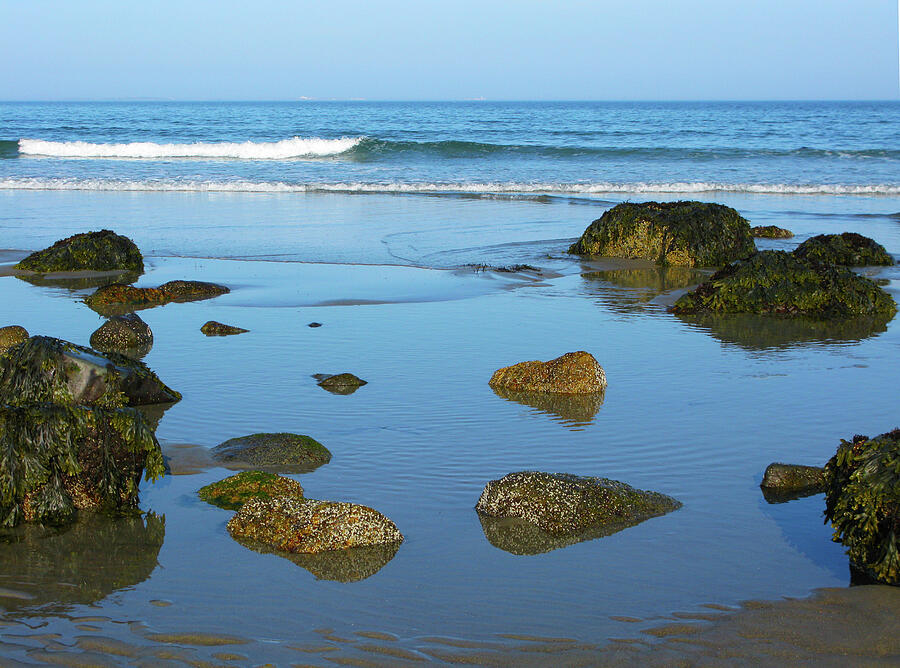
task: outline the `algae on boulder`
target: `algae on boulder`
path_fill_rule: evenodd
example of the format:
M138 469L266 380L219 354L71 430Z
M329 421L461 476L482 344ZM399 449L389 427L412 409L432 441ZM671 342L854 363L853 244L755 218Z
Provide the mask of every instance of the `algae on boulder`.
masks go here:
M900 428L870 439L866 436L856 435L849 441L842 440L835 454L826 465L826 503L825 516L835 530L833 540L844 545L853 568L880 583L900 586Z
M756 250L751 236L749 223L733 209L722 205L692 201L668 202L622 203L605 212L602 217L592 222L579 240L568 249L569 253L581 255L596 255L648 259L662 265L717 266L748 256Z
M29 338L29 334L25 328L17 325L9 325L11 326L0 327L0 355L6 352L9 348L22 342Z
M773 225L769 225L767 226L755 226L751 228L751 233L754 238L784 239L792 238L793 234L790 230Z
M826 485L826 477L824 468L820 467L779 463L772 463L766 469L760 486L766 500L770 503L780 503L802 497L824 492Z
M317 379L319 386L333 394L348 395L353 393L362 386L369 383L351 373L345 373L336 374L314 374L313 377Z
M221 336L234 335L248 332L249 330L242 328L225 324L215 321L207 321L200 329L201 332L207 336Z
M760 313L809 316L819 318L844 318L877 316L889 319L896 313L896 305L890 295L873 282L854 273L847 268L824 264L782 251L762 251L746 260L736 262L721 269L695 290L684 295L674 304L672 311L678 315L702 312L737 313Z
M584 351L569 352L548 362L534 361L524 362L499 369L492 375L489 384L492 388L504 388L508 390L522 392L546 392L568 394L590 394L604 391L607 385L605 373L603 369L592 355Z
M149 352L153 344L153 335L149 326L136 314L130 313L120 316L114 316L108 320L92 334L89 340L91 347L102 352L118 352L130 357L142 357Z
M259 433L227 440L212 449L211 454L216 461L231 464L243 464L250 468L259 468L267 471L293 473L309 472L330 461L331 453L322 445L309 436L289 433Z
M23 269L42 273L68 271L91 270L99 271L120 270L143 272L144 268L142 255L132 240L108 230L96 232L81 233L58 241L48 248L31 254L16 265L16 269Z
M884 247L873 240L860 234L847 232L840 234L824 234L811 237L799 245L793 252L799 257L825 263L849 266L867 266L880 265L889 266L894 264L894 260L886 251Z
M245 471L203 487L197 492L200 498L210 504L229 510L237 510L247 501L252 498L269 499L278 496L291 496L303 499L304 492L300 483L292 479L275 474L258 471Z
M163 284L157 288L137 287L120 283L115 283L101 287L83 300L93 310L103 315L119 315L141 309L150 308L176 302L198 301L215 297L230 292L227 287L212 283L176 280Z

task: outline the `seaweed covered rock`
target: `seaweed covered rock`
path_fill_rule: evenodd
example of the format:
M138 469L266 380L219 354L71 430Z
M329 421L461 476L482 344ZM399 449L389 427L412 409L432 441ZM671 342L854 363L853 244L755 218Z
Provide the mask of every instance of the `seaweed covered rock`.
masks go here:
M824 468L820 467L779 463L772 463L766 469L760 486L767 501L771 503L779 503L801 497L824 492L826 484L826 477Z
M131 313L119 316L114 316L109 319L90 336L90 346L102 352L118 352L131 357L141 357L149 352L153 344L153 335L149 325L136 314Z
M354 393L360 387L367 384L367 382L351 373L345 373L336 374L315 374L313 377L317 379L319 386L328 391L334 394L347 395Z
M843 267L821 263L782 251L762 251L746 260L736 262L718 271L706 282L677 300L671 310L678 315L705 312L730 313L761 313L791 315L804 315L817 318L845 318L874 316L890 319L896 312L896 305L890 295L873 282Z
M719 204L690 201L668 202L622 203L605 212L600 218L592 222L579 240L569 248L568 253L583 255L597 255L651 260L661 265L719 266L754 253L755 249L748 222L733 209Z
M527 471L508 474L501 479L488 482L475 507L478 512L491 517L518 518L527 521L553 537L600 529L610 532L636 524L650 518L668 513L681 507L681 503L663 494L636 489L622 482L604 478L576 476L569 474Z
M9 348L26 340L29 336L27 330L23 327L16 325L11 325L0 328L0 355L6 352Z
M603 392L607 385L605 373L603 369L592 355L584 351L569 352L548 362L534 361L524 362L499 369L492 375L489 384L492 388L502 388L513 391L524 392L546 392L568 394L586 394Z
M754 238L783 239L792 238L793 234L790 230L773 225L766 226L755 226L751 228L751 233Z
M132 286L121 283L115 283L101 287L83 300L90 308L104 315L114 315L167 304L173 302L197 301L212 298L229 292L229 288L217 284L198 281L175 280L164 284L157 288Z
M200 331L207 336L221 336L234 335L250 331L249 330L238 327L225 324L215 321L209 321L200 327Z
M871 439L862 435L856 435L849 441L842 440L835 454L826 465L826 518L835 530L833 539L846 547L852 567L877 582L885 584L900 585L900 480L900 428Z
M392 521L374 509L354 503L322 501L292 497L277 497L266 500L257 498L248 500L227 524L228 531L234 538L254 541L275 549L287 552L313 554L337 550L386 544L400 544L403 540L403 536Z
M793 252L799 257L825 263L850 266L894 265L894 260L886 251L884 247L873 240L860 234L847 232L840 234L825 234L812 237L803 242Z
M277 496L288 496L303 498L304 494L302 486L295 480L275 474L258 471L245 471L202 487L198 492L199 497L206 502L228 510L237 510L247 501L252 498L270 499Z
M42 273L87 270L102 271L119 270L143 272L144 268L142 255L132 240L108 230L77 234L57 242L48 248L31 254L16 265L16 269L23 269Z
M158 287L159 289L167 295L173 301L191 301L208 299L231 292L226 286L208 282L183 280L172 280Z
M210 451L214 460L231 465L244 465L248 468L258 468L272 472L300 473L309 472L330 461L331 453L322 445L309 436L289 433L259 433L231 439L220 444Z

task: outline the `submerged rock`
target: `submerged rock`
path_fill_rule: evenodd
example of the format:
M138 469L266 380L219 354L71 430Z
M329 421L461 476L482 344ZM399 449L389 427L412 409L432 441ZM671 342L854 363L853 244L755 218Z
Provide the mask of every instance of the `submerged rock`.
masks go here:
M368 382L350 373L342 373L338 374L314 374L319 386L334 394L348 395L353 393L360 387Z
M580 424L587 424L593 420L603 403L605 395L603 391L586 394L565 394L546 392L531 392L511 390L500 386L491 388L498 397L531 407L541 412L557 416L569 422Z
M330 461L332 455L325 447L309 436L289 433L260 433L227 440L211 450L211 454L216 461L231 464L244 464L249 468L258 468L272 472L298 473L309 472Z
M233 335L248 332L249 330L234 326L228 325L215 321L208 321L202 326L200 331L207 336L220 336Z
M746 260L733 263L716 272L707 282L678 299L671 310L677 314L708 312L731 313L761 313L791 315L805 315L818 318L847 318L873 316L892 317L896 312L896 305L890 295L871 281L856 274L846 268L824 264L782 251L762 251Z
M825 263L850 266L894 265L894 260L886 251L884 247L873 240L860 234L847 232L840 234L825 234L812 237L803 242L793 252L799 257Z
M900 483L900 428L871 439L862 435L856 435L849 441L842 440L835 454L826 465L826 504L825 515L834 529L833 539L846 547L852 568L881 584L900 585Z
M598 393L604 391L607 385L605 373L603 369L592 355L584 351L569 352L548 362L532 361L524 362L499 369L492 375L489 384L492 388L504 388L508 390L523 392L546 392L568 394L583 394Z
M29 338L29 334L25 328L17 325L11 325L0 328L0 355L6 352L9 348L22 342Z
M622 203L605 212L601 218L592 222L579 240L569 248L568 253L583 255L597 255L651 260L662 265L719 266L754 253L755 249L748 222L733 209L719 204L690 201L666 202Z
M206 502L228 510L237 510L246 502L252 498L270 499L277 496L288 496L303 498L304 492L300 483L292 479L275 474L258 471L245 471L202 487L198 492L199 497Z
M144 268L142 255L132 240L108 230L102 230L97 232L80 233L56 242L50 247L31 254L16 265L16 269L23 269L42 273L87 270L103 271L120 270L143 272Z
M575 476L570 474L527 471L508 474L501 479L488 482L475 508L481 514L493 517L523 519L552 536L562 536L592 530L613 532L680 508L682 504L674 499L659 493L639 490L621 482L604 478Z
M153 344L153 335L149 325L133 312L120 316L114 316L108 320L90 336L90 346L102 352L119 352L130 357L142 357L149 352Z
M764 496L769 503L779 503L802 497L824 492L826 485L825 469L820 467L779 463L772 463L765 470L761 486Z
M374 509L354 503L322 501L292 497L277 497L270 499L249 499L228 523L227 528L232 537L251 540L285 552L313 554L343 549L403 542L403 536L392 521Z
M198 301L215 297L230 292L227 287L211 283L196 281L171 281L156 288L137 287L120 283L115 283L102 287L83 300L92 309L103 315L123 314L136 310L155 307L174 302Z
M773 225L767 226L755 226L751 228L751 233L754 238L784 239L792 238L793 234L790 230Z

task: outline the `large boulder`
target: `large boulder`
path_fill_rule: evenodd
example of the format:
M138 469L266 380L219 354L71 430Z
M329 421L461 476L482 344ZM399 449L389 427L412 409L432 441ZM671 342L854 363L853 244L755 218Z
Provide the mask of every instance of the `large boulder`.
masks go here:
M480 514L497 518L520 518L552 536L565 536L598 529L605 530L609 533L680 508L682 504L676 500L660 493L636 489L622 482L604 478L576 476L571 474L526 471L507 474L501 479L488 482L475 507Z
M0 355L6 352L9 348L22 342L29 338L29 334L25 328L17 325L9 325L11 326L0 327Z
M900 483L900 428L873 438L857 434L849 441L842 440L835 454L826 465L826 519L830 521L834 530L834 540L845 545L853 569L873 580L882 584L900 585Z
M779 503L814 494L824 492L826 487L826 477L824 468L813 466L788 464L775 462L769 465L766 469L760 486L767 501L771 503Z
M214 460L235 467L256 468L271 472L296 473L309 472L330 461L332 455L324 446L309 436L289 433L259 433L231 439L220 444L210 451Z
M149 325L136 314L130 313L120 316L113 316L92 334L89 340L91 347L102 352L118 352L130 357L142 357L149 352L153 344L153 335Z
M584 351L569 352L548 362L529 361L498 369L492 376L489 382L490 387L520 392L546 392L568 394L587 394L603 392L607 385L605 373L603 369L592 355Z
M823 234L812 237L803 242L793 252L799 257L825 263L849 266L865 266L882 265L889 266L895 264L892 256L887 253L884 247L873 240L860 234L847 232L840 234Z
M889 319L896 313L896 305L890 295L873 282L843 267L821 263L782 251L762 251L746 260L736 262L718 271L706 282L677 300L671 310L677 315L708 312L723 313L759 313L787 315L803 315L819 318L881 317Z
M690 201L670 202L622 203L605 212L600 218L592 222L579 240L568 249L569 254L594 255L651 260L661 265L719 266L754 253L755 247L748 222L733 209L719 204Z
M282 496L266 500L259 498L248 500L227 524L227 528L232 537L253 541L284 552L313 554L337 550L388 544L400 544L403 540L403 536L392 521L374 509L354 503L323 501Z
M85 270L102 271L118 270L143 272L144 268L142 255L132 240L108 230L102 230L97 232L80 233L56 242L50 247L31 254L16 265L16 269L23 269L42 273Z
M198 281L185 281L180 280L167 282L157 288L147 287L137 287L120 283L115 283L98 288L95 292L85 298L84 301L90 308L103 315L115 315L163 305L173 302L197 301L212 298L229 292L229 288L217 284Z
M251 498L269 499L278 496L291 496L299 498L304 498L304 492L300 483L290 478L270 473L259 471L244 471L237 474L202 487L198 492L199 497L206 502L228 510L237 510L241 507Z

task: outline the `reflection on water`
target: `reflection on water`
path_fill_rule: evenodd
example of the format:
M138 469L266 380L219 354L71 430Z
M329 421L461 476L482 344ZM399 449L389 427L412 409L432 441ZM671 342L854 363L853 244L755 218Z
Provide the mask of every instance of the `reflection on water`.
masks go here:
M157 558L165 536L165 518L151 513L141 516L113 518L100 514L81 511L77 523L61 529L46 528L40 525L28 524L0 532L0 607L9 610L44 606L46 611L60 611L70 604L93 604L120 589L138 584L149 577L157 565Z
M701 283L709 274L691 267L674 266L638 265L586 273L582 274L586 292L593 296L599 297L604 304L613 310L622 313L636 313L644 310L658 297L676 290L682 290Z
M501 387L492 387L495 394L504 399L522 404L536 409L541 412L559 417L575 426L584 426L592 422L604 401L605 393L601 392L582 395L572 395L544 392L532 392L511 390Z
M830 343L852 343L885 332L890 318L861 318L830 320L817 320L809 318L751 314L721 314L703 313L690 315L680 314L676 316L685 323L725 343L735 344L749 350L781 349L809 344Z
M134 407L140 413L149 427L155 431L158 427L159 423L166 411L178 402L166 402L164 403L139 405Z
M363 580L375 574L393 558L400 547L400 543L392 543L323 552L316 554L303 554L274 550L263 544L250 540L235 538L237 542L251 550L264 554L274 554L289 560L313 574L317 579L349 583Z
M103 287L115 283L122 283L129 284L135 282L141 274L137 272L108 271L104 272L73 272L42 274L16 274L16 277L30 284L41 287L62 288L72 292Z
M486 539L497 548L516 555L534 555L548 552L582 542L608 536L640 523L649 518L642 518L637 521L603 526L569 534L557 536L544 531L535 525L520 518L499 518L478 514Z

